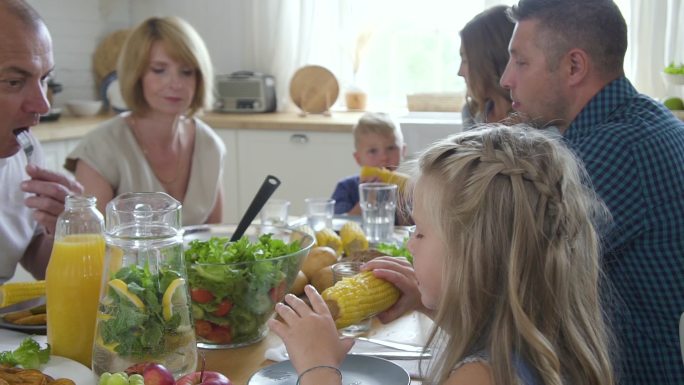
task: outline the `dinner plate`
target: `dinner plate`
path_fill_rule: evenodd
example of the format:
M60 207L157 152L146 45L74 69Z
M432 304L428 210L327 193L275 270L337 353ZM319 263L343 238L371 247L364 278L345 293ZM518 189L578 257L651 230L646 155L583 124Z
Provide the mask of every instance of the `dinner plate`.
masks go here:
M410 384L410 377L406 370L391 361L375 357L370 356L348 355L340 367L343 377L343 384L383 385L390 384L397 385ZM297 381L297 373L289 360L284 361L265 367L254 373L248 381L248 385L295 385Z
M118 78L116 72L112 72L103 79L101 85L100 96L105 102L106 108L111 108L115 113L120 113L128 110L125 102L121 94Z
M53 355L48 362L40 367L41 371L54 378L68 378L74 381L76 385L94 385L98 382L97 376L87 367L78 362L62 357ZM25 338L31 335L9 330L0 330L0 351L15 350ZM46 336L30 336L35 340L44 347L47 340Z

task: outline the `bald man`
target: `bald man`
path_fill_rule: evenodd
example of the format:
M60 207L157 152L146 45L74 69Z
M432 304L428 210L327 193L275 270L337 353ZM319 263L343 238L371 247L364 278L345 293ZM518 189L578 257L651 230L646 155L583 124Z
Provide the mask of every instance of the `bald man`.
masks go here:
M43 279L51 251L57 217L64 209L66 195L82 193L82 186L63 175L54 173L42 168L43 154L39 144L30 134L30 127L38 124L40 115L48 112L50 107L46 97L46 81L54 66L51 37L45 24L36 11L22 0L3 0L0 4L0 284L13 277L18 262L37 279ZM18 141L16 136L23 132L27 132L34 149L30 162Z

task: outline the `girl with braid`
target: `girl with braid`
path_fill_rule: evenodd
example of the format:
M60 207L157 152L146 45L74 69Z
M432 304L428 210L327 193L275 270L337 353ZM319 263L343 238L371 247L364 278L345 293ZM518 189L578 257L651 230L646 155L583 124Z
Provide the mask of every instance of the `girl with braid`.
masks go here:
M490 124L481 130L464 132L434 144L414 162L409 199L416 227L407 245L415 260L413 266L401 258L381 257L369 262L363 267L378 277L390 281L402 291L401 299L379 318L386 323L411 310L420 310L435 321L427 345L440 352L430 364L421 365L429 384L565 385L570 384L612 385L616 382L609 354L609 331L601 311L598 227L609 217L603 206L584 183L588 180L584 170L575 157L562 143L536 130ZM283 321L271 320L269 325L284 341L301 384L340 384L339 367L353 341L338 338L328 308L312 286L305 288L311 307L290 294L276 308Z

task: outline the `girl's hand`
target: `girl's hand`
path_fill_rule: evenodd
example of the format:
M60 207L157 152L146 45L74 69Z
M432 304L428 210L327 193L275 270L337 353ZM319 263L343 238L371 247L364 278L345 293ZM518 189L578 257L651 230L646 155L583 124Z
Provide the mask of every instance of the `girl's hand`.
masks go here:
M276 311L283 321L272 319L268 321L269 327L284 341L290 360L298 373L315 366L324 365L339 366L354 343L354 339L344 339L340 341L334 322L327 306L322 298L313 286L307 285L304 290L311 303L311 308L302 300L291 294L286 295L285 299L286 305L279 302L276 306Z
M378 315L379 320L384 323L390 322L398 318L407 312L416 310L424 313L430 317L431 311L424 306L421 301L421 296L413 267L408 261L402 258L392 257L378 257L368 262L362 266L362 270L372 270L374 275L393 284L400 290L402 294L398 301L392 307Z

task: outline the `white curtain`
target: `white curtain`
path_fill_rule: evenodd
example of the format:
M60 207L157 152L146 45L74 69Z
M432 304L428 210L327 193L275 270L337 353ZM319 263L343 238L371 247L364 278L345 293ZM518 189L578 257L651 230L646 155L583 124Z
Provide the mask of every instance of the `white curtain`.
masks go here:
M682 93L682 87L666 85L661 76L664 67L672 62L684 63L684 26L682 22L684 18L684 8L682 0L630 0L629 36L631 45L627 59L627 75L633 82L636 88L641 92L656 98L675 95Z
M370 29L377 29L386 22L392 12L398 7L416 7L414 14L417 19L423 15L427 5L420 2L379 0L252 0L245 7L247 32L245 48L246 56L244 67L272 74L276 77L279 110L291 110L288 87L291 77L299 67L309 64L319 64L329 69L337 76L342 96L345 86L353 83L353 52L358 36ZM511 4L513 0L474 0L475 3L468 5L469 9L478 5L482 8L502 3ZM363 80L369 76L377 78L378 73L368 73L369 67L364 65L359 76ZM384 92L392 91L397 93L396 78L392 78L393 81ZM392 63L380 69L385 72L393 72ZM457 46L450 55L458 57ZM456 77L457 66L453 66L453 77ZM430 6L435 7L436 0L431 0ZM403 94L396 97L404 98Z
M289 104L289 82L295 71L302 66L310 64L322 65L337 74L342 62L346 59L340 44L348 29L345 23L348 12L342 0L328 0L322 1L310 0L292 1L270 0L254 0L246 7L248 32L246 47L246 67L274 75L276 83L279 110L294 109Z

